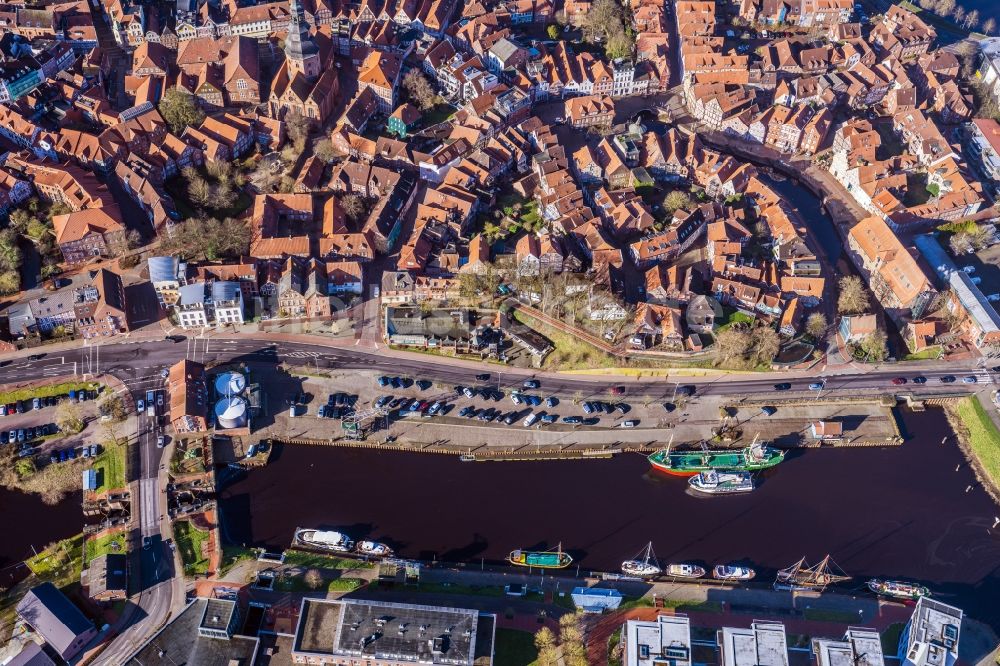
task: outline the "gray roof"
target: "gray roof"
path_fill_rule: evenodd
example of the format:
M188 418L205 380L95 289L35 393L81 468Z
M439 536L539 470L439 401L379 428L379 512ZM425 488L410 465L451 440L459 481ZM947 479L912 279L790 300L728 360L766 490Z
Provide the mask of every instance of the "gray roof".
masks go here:
M241 291L239 283L231 281L216 281L211 284L211 297L213 302L223 302L234 301L239 298Z
M464 340L471 339L476 317L474 312L466 309L448 310L434 310L426 314L420 308L408 307L388 307L385 314L386 330L389 336L415 336L430 339L443 339Z
M92 598L107 591L118 592L127 590L127 557L122 554L111 553L97 557L88 564L89 593Z
M494 44L490 50L499 60L506 61L514 55L520 48L519 46L506 38L502 38Z
M197 598L169 623L122 663L128 666L148 666L152 665L173 666L228 666L234 660L242 666L252 664L258 647L258 639L236 635L229 639L200 636L199 629L202 618L211 600L204 598Z
M179 304L183 306L204 303L205 297L205 282L196 282L188 285L181 286L179 290L180 297Z
M946 281L981 331L987 333L1000 331L1000 315L967 273L958 269L933 235L927 234L916 237L914 242L924 257L931 265L942 280Z
M47 582L31 589L17 605L17 612L20 617L45 639L48 644L61 654L65 654L77 637L94 629L93 623L58 589L51 583Z
M23 302L12 304L6 311L9 323L9 328L11 335L17 336L28 332L36 326L36 320L32 313L29 303Z
M51 659L37 643L32 642L26 644L21 651L12 660L7 663L7 666L55 666L55 662Z
M168 282L177 280L178 274L179 260L175 257L165 256L167 257L151 257L147 260L149 271L149 278L151 282Z
M338 600L304 599L296 636L296 651L317 654L353 656L407 661L420 660L440 664L471 665L475 660L479 612L474 610L349 599Z

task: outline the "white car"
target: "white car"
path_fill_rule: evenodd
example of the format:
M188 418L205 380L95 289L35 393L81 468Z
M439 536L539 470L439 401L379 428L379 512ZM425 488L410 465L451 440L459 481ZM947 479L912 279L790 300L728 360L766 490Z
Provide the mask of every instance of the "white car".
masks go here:
M136 409L138 413L142 413L144 411L145 407L145 403L143 399L137 399L136 404Z

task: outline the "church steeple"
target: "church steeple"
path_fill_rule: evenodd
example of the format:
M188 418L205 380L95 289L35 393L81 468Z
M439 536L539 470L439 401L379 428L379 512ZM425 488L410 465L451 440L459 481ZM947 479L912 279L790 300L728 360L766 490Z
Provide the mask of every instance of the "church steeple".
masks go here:
M294 77L295 72L301 72L308 80L313 80L319 76L320 70L320 63L319 50L310 33L309 28L304 18L304 13L298 0L290 0L291 21L285 43L285 51L290 77Z

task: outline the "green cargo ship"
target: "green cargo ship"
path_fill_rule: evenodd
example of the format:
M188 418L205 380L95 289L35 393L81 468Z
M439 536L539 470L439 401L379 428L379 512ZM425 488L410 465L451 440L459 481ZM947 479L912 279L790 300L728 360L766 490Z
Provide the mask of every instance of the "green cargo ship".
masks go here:
M669 447L651 454L647 459L654 468L668 474L680 476L691 476L706 471L744 471L751 472L763 470L774 466L783 461L785 455L784 451L760 444L755 441L752 445L740 450L671 451Z
M527 567L534 567L546 569L561 569L569 566L573 561L570 555L561 550L561 545L560 543L557 551L526 551L518 549L511 552L507 559L512 565Z

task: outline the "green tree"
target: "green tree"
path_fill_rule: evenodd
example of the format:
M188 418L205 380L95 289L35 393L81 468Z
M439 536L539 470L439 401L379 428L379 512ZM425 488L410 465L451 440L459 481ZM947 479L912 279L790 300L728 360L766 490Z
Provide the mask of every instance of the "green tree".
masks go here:
M559 29L557 25L549 24L546 29L547 34L550 39L555 40L559 37Z
M17 293L20 289L20 276L18 270L5 270L0 272L0 294L7 295Z
M632 56L635 44L634 34L633 36L631 29L624 28L613 31L608 37L605 49L605 53L609 59L628 58Z
M557 647L556 637L548 627L544 626L535 633L534 642L535 646L538 651L537 662L538 666L554 666L558 663L559 653Z
M0 230L0 270L5 271L15 271L20 268L22 261L22 254L18 242L18 234L12 229Z
M180 134L188 126L200 125L206 116L198 107L192 95L178 88L171 88L164 93L158 105L161 116L170 126L173 134Z

